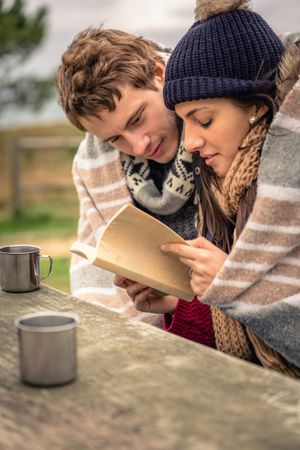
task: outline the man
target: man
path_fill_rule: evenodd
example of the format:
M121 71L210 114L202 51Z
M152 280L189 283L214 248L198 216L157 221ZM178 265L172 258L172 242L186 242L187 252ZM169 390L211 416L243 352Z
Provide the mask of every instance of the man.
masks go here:
M122 205L130 202L167 224L186 239L193 239L197 235L194 223L196 208L194 200L194 186L190 155L184 151L181 141L181 127L174 113L166 109L162 95L166 60L171 52L150 41L120 31L89 28L78 35L65 52L57 72L57 83L60 102L70 122L79 129L87 132L86 137L80 145L73 164L73 177L80 201L80 216L78 228L78 240L95 245L106 224ZM73 257L71 267L71 288L74 295L107 307L125 315L157 324L157 317L136 311L126 293L112 284L112 274L94 267L81 258Z

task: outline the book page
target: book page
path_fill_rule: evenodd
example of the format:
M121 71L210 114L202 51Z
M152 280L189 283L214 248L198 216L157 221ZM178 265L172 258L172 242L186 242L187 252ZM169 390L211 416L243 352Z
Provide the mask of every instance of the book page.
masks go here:
M72 245L70 249L71 252L76 254L84 258L88 259L91 264L93 264L95 260L96 256L96 249L93 247L87 244L81 242L75 241Z
M112 219L107 226L98 243L96 252L97 256L95 264L133 280L147 285L165 293L178 296L190 301L194 296L190 285L189 268L182 263L174 256L160 251L160 244L168 242L178 242L186 244L180 236L156 219L131 205L125 205Z

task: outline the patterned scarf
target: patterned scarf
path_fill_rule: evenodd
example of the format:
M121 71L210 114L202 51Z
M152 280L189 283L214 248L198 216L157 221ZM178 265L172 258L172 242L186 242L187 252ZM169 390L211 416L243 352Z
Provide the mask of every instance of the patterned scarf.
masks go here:
M182 139L180 146L163 183L161 192L155 184L151 176L150 169L148 161L139 157L134 157L121 153L122 165L125 175L128 188L135 201L153 213L161 215L168 215L173 214L179 210L194 194L194 179L192 169L192 155L184 150Z

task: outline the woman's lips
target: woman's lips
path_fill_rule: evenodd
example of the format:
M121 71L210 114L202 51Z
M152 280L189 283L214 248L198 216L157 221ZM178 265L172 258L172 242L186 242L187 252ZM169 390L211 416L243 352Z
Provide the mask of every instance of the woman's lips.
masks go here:
M209 154L211 155L207 155L201 158L204 160L204 161L206 165L212 165L214 162L218 154Z

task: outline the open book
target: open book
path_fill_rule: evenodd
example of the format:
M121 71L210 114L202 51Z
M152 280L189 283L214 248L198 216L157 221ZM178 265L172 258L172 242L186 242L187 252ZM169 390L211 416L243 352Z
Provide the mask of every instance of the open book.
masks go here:
M91 264L99 267L150 287L164 295L169 294L190 301L194 298L194 294L190 285L189 268L172 255L161 251L159 246L163 243L172 242L186 243L183 239L168 227L148 214L129 204L121 208L108 223L102 235L98 240L96 248L80 242L74 242L70 251L88 259Z

